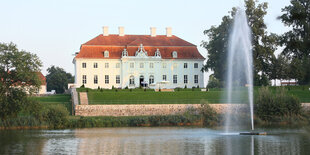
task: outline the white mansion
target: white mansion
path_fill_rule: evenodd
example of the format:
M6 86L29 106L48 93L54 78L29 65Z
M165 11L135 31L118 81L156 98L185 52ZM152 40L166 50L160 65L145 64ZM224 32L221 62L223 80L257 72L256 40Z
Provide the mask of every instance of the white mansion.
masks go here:
M108 31L108 27L103 27L103 33L81 45L80 50L76 55L73 61L75 68L75 83L76 87L83 86L94 89L99 87L102 88L126 88L124 87L133 88L145 85L150 87L173 88L179 87L183 88L187 85L187 88L196 87L203 87L203 74L201 70L205 58L200 54L196 46L186 41L171 34L171 28L166 28L166 35L156 35L156 28L151 28L151 35L124 35L124 27L119 27L119 34L115 34L109 35Z

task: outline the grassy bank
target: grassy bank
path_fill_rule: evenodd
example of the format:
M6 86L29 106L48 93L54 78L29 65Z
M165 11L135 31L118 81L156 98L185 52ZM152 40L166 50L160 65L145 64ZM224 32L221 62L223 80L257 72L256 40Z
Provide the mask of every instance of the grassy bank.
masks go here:
M78 91L81 92L88 92L88 96L89 104L191 104L214 103L222 103L226 102L222 98L224 93L224 89L211 89L207 92L202 92L199 88L191 89L186 89L176 88L174 92L156 92L151 89L115 89L111 90L107 89L97 89L79 88ZM310 95L309 86L287 86L282 88L288 89L288 94L296 96L302 102L310 102ZM247 88L241 88L240 90L242 95L240 99L232 102L234 103L242 103L246 101L246 92ZM275 95L277 89L279 89L282 87L269 87ZM255 87L254 92L254 96L257 96L258 89L262 87Z
M58 105L64 106L68 111L70 114L71 115L72 115L72 111L71 96L70 94L59 94L55 95L49 96L36 97L32 97L32 98L40 103L43 107L48 108L51 106Z

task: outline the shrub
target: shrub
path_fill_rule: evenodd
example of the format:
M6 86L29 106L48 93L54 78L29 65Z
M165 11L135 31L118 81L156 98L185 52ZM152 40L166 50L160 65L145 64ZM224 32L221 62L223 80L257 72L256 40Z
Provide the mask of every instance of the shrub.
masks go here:
M195 91L195 86L193 86L192 89L192 91Z
M80 88L85 88L85 87L84 83L81 87L80 85Z
M268 87L262 87L258 92L257 98L255 100L256 106L257 104L255 111L258 116L259 117L263 120L271 121L275 117L291 116L300 115L302 110L301 104L299 100L295 96L289 95L285 89L281 88L275 91L275 94L270 91Z
M33 116L39 120L42 121L44 119L43 116L44 110L42 104L41 104L36 100L28 98L25 105L23 110L22 112L24 115L28 115Z
M209 104L201 104L201 107L199 108L200 114L201 114L203 118L203 122L205 126L210 126L217 125L218 123L218 115L215 110L212 107L211 108Z
M47 110L44 116L47 123L48 122L52 128L60 128L64 127L67 123L67 118L69 115L69 113L65 107L61 105L51 105Z
M207 83L207 88L220 88L221 86L221 82L212 75L210 75L209 78L208 85Z
M187 85L186 86L185 84L184 89L187 89Z

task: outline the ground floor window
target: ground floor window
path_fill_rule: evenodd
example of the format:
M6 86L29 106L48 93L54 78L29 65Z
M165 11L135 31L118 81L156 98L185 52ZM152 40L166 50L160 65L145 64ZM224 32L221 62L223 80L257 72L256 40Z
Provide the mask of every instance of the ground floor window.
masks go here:
M120 84L120 75L116 75L116 84Z
M105 75L105 84L109 84L109 75Z
M188 76L186 75L184 75L184 84L187 84L188 82Z
M131 85L134 84L134 76L130 76L129 81L130 86Z
M173 75L173 83L176 84L177 84L177 75Z
M85 84L86 84L87 80L86 75L83 75L82 78L82 83Z
M198 83L198 75L194 75L194 83Z
M164 77L162 79L163 81L167 81L167 76L165 75L161 76Z
M154 76L152 74L149 78L149 84L155 83L154 82Z
M94 84L98 84L98 76L96 75L94 75Z

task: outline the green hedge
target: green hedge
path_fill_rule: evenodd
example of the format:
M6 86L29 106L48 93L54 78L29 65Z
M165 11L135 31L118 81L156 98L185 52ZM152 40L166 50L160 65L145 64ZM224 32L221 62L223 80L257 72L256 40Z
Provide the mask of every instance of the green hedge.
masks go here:
M259 117L263 120L265 120L269 121L275 119L276 117L291 116L301 115L302 113L302 109L301 104L298 98L292 95L288 94L287 90L283 88L274 90L274 94L268 87L262 87L258 92L257 96L255 101L256 105L255 111L258 117Z

